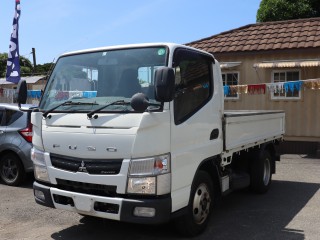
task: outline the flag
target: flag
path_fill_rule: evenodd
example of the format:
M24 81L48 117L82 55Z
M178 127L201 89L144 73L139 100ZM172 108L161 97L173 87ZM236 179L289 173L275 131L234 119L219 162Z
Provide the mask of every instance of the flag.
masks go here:
M20 0L15 0L15 12L13 22L13 28L10 41L8 56L7 65L6 76L6 80L10 82L17 83L20 81L20 70L19 55L18 34L19 26L18 22L20 17L21 12L20 5Z

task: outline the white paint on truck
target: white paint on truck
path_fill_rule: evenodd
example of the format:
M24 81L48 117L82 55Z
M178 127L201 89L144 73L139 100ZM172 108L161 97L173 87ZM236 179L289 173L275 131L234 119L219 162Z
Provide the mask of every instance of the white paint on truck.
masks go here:
M277 156L272 143L281 139L284 133L284 113L280 111L224 111L223 87L219 63L211 54L186 46L169 43L149 44L127 45L85 50L64 54L59 58L49 79L38 109L32 113L34 147L32 153L35 169L34 193L37 203L50 207L73 211L82 214L123 221L143 223L161 223L174 219L179 230L186 226L183 232L190 236L198 234L204 230L216 201L219 196L240 188L249 187L258 192L268 191ZM77 81L81 81L81 90L77 89Z

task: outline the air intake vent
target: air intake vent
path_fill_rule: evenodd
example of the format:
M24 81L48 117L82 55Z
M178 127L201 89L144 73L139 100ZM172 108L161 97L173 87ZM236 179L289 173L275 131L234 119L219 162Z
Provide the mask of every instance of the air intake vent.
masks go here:
M59 189L80 193L95 195L100 196L115 197L117 188L116 186L108 185L95 184L89 183L79 182L67 180L60 179L56 179L58 185L57 186Z
M84 159L78 158L68 157L52 154L51 155L51 162L53 167L68 171L75 172L86 172L90 174L103 175L115 175L119 173L121 168L122 163L122 159Z

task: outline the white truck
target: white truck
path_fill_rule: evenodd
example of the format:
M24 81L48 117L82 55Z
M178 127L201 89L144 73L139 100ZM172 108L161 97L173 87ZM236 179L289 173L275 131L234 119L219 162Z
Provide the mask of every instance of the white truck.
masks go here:
M282 139L285 127L285 114L281 111L224 111L224 94L219 62L209 53L182 45L167 43L153 43L99 48L73 52L64 54L58 59L45 87L39 106L32 114L33 134L33 148L31 153L34 166L35 181L33 186L35 201L44 206L76 212L80 214L128 222L148 224L158 224L172 220L183 234L194 237L205 229L212 211L220 197L235 190L250 187L254 192L265 193L270 186L272 173L275 173L275 161L280 159L273 144ZM18 102L22 105L26 100L26 84L22 81L18 87Z

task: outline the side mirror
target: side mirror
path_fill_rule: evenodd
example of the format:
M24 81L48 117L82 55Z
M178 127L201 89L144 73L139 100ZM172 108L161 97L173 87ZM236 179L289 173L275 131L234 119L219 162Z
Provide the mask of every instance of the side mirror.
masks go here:
M27 100L27 85L25 80L20 80L17 86L17 89L15 95L15 99L19 106L20 108L21 104L25 104Z
M137 93L132 96L131 101L130 103L132 108L136 111L141 112L143 112L148 108L149 104L148 98L147 98L145 94L141 93Z
M168 102L172 101L174 97L175 77L174 71L172 68L166 67L160 67L162 68L158 68L155 72L155 99L159 102Z

